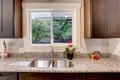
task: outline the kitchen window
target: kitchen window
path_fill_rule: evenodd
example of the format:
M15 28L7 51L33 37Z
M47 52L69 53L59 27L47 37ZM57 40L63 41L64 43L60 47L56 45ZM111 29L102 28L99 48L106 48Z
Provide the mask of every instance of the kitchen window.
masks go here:
M73 41L73 27L76 27L74 26L73 25L73 15L72 11L65 10L61 11L63 10L60 10L56 11L31 11L29 12L30 18L30 43L33 44L42 44L40 45L45 44L64 44L70 42L68 41Z
M51 44L54 48L54 52L63 52L66 46L68 45L67 42L72 41L74 46L78 47L76 51L83 51L82 47L84 42L83 43L84 29L84 7L85 6L81 5L85 3L24 3L22 4L23 8L23 28L24 36L23 41L24 39L24 44L25 52L49 52L50 50L50 48Z

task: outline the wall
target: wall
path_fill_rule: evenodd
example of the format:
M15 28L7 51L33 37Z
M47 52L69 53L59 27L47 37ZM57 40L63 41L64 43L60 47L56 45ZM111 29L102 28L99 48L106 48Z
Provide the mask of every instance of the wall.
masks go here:
M108 40L106 39L85 39L85 52L87 53L91 53L95 51L100 51L102 53L109 53L108 50Z
M91 53L95 51L99 51L104 53L108 53L108 52L115 54L119 54L120 50L119 48L120 46L120 39L113 39L109 40L105 39L85 39L85 52L87 53ZM25 45L23 47L24 42L23 39L0 39L0 53L2 50L2 46L3 40L6 40L7 46L7 51L11 53L19 53L19 48L23 48ZM109 43L109 47L108 46L108 41ZM109 49L109 51L107 50Z
M19 52L19 48L23 48L23 40L21 39L0 39L0 53L3 49L3 45L1 44L3 44L3 40L5 40L7 45L7 52L12 53L18 53Z
M85 48L85 52L87 53L91 53L95 51L99 51L103 53L109 53L113 54L118 55L120 56L120 39L85 39L85 44L84 42L85 47L83 48ZM19 53L19 48L23 48L25 46L24 43L23 39L0 39L0 53L2 50L2 46L3 40L6 40L7 46L7 51L11 53Z
M114 39L109 39L108 42L109 43L108 48L108 52L112 54L120 56L120 38L116 38Z
M85 47L83 48L85 48L85 52L87 53L91 53L95 51L99 51L103 53L109 53L113 54L118 55L120 56L120 39L119 38L117 39L85 39L85 44L84 42ZM19 53L19 48L22 48L26 45L23 45L24 43L23 39L0 39L0 52L3 50L2 47L3 40L6 40L7 46L7 51L11 53Z
M86 49L85 47L86 51L87 52L92 52L96 50L100 51L104 53L108 53L120 56L120 38L115 38L111 39L85 39L85 43Z

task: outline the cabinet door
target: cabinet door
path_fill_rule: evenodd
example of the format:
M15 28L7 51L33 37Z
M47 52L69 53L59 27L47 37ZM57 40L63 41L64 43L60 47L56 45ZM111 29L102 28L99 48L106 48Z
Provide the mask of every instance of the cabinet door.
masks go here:
M20 74L19 76L19 80L75 80L76 79L76 75L74 74L61 74L63 73L59 74L52 74L54 73L49 74L45 73L47 74L41 74L43 73L39 74ZM83 79L80 79L80 76L79 79L78 78L77 80L81 80Z
M4 37L2 38L7 37L13 37L13 0L1 0L1 20L0 33L0 37Z
M91 20L91 33L93 38L96 37L94 38L98 37L97 38L103 37L107 37L108 36L107 29L108 28L107 25L107 14L106 16L107 12L107 0L91 0L90 3L90 8L91 6L90 10L91 18L90 16Z
M107 19L108 27L108 31L109 37L120 37L120 16L119 18L120 14L120 0L108 0L107 3Z
M19 80L55 80L54 76L49 76L47 73L46 75L42 74L20 74L19 76Z
M0 38L21 38L22 36L22 4L21 6L22 1L20 0L0 0Z
M85 12L90 12L87 14L85 13L85 29L89 29L87 30L85 30L85 37L88 38L120 38L120 8L119 10L120 6L120 0L85 0ZM92 24L87 24L90 22ZM88 8L89 6L90 8L90 9ZM88 20L87 18L88 15ZM89 18L90 16L90 20Z
M85 80L120 80L120 74L118 73L93 73L95 74L91 73L86 74L84 76Z
M83 80L83 74L82 73L78 73L77 75L76 73L76 80ZM75 80L75 79L74 78L74 80Z

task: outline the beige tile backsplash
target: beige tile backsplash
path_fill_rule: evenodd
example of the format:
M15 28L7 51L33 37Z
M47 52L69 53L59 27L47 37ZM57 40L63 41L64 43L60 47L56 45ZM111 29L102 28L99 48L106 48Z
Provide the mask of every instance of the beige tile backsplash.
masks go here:
M7 45L7 52L12 53L18 53L19 52L19 48L23 48L23 40L21 39L0 39L0 53L3 49L3 40L5 40Z
M108 48L108 52L113 54L116 55L120 56L120 38L115 38L117 39L109 39L108 42L109 43Z
M85 48L84 46L86 53L90 53L95 51L99 51L103 53L109 53L109 51L112 52L114 48L113 49L112 46L113 44L113 47L117 45L118 42L120 42L120 40L117 40L116 45L112 42L110 45L110 42L115 40L100 39L85 39ZM7 46L7 51L11 53L19 53L19 48L24 48L24 44L23 39L0 39L0 53L2 50L2 44L3 40L6 40ZM108 42L109 44L110 47L108 47ZM112 48L112 49L109 50L108 48ZM119 48L120 46L120 45L118 46Z
M103 53L109 53L113 54L118 55L120 56L120 39L85 39L85 48L84 46L86 53L91 53L95 51L99 51ZM24 45L23 39L0 39L0 53L2 50L2 46L3 40L6 40L7 46L7 51L10 53L19 53L19 48L24 48L24 47L23 43Z
M109 53L108 50L108 40L106 39L85 39L85 40L86 53L91 53L95 51L99 51L103 53Z

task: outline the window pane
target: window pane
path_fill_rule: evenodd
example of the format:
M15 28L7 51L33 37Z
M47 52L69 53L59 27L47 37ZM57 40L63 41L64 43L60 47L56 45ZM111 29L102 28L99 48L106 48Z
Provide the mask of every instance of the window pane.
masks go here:
M53 26L54 38L54 43L67 43L68 41L72 41L72 14L68 13L70 14L66 13L68 14L60 13L56 13L52 15L54 16L53 20L53 24L54 28Z
M47 12L31 12L31 17L32 21L31 19L32 25L32 44L50 44L51 40L51 36L50 38L51 34L50 30L51 22L51 14Z

